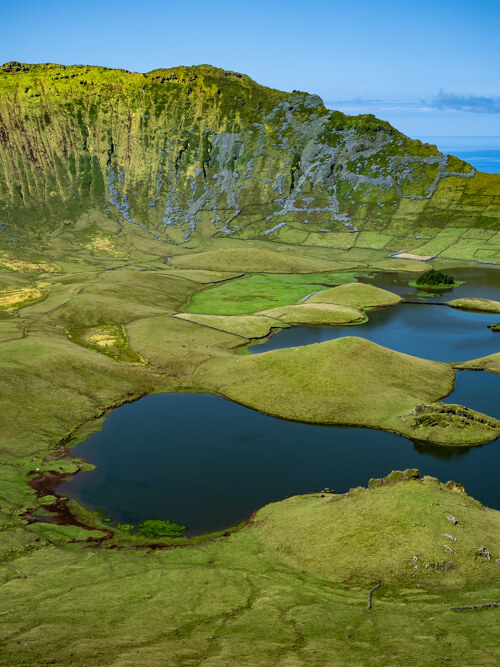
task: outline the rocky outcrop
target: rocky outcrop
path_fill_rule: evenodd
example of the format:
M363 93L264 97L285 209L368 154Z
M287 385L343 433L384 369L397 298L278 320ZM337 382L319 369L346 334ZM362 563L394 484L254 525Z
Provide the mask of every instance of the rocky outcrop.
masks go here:
M0 68L0 224L0 242L20 240L28 234L40 243L64 220L74 221L90 209L98 212L120 227L134 225L154 239L184 246L211 235L293 242L322 245L328 234L391 230L396 224L443 226L443 206L427 204L452 192L455 201L476 174L469 165L434 148L409 139L384 122L370 115L352 117L325 108L319 97L296 92L284 93L258 85L247 76L207 66L173 68L142 74L96 67L8 63ZM483 215L489 184L485 185L480 203L469 201L469 218ZM490 226L500 226L500 218L492 217Z

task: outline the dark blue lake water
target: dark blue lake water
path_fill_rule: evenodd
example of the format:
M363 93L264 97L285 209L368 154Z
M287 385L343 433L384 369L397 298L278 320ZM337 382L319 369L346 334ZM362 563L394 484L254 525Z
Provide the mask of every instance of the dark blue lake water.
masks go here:
M476 356L483 356L500 351L500 334L487 328L488 324L494 324L500 320L500 316L460 311L444 306L429 304L403 304L398 306L368 311L369 322L358 326L336 327L309 327L301 326L284 329L264 342L253 345L251 351L258 354L270 350L309 344L349 336L359 336L396 351L433 360L451 362L465 361Z
M500 441L472 449L435 447L415 443L390 433L368 429L314 426L275 419L213 395L167 394L147 397L109 413L101 432L93 434L71 452L99 466L95 471L79 474L58 489L91 509L103 509L116 521L136 524L148 518L163 518L188 526L188 535L227 528L249 517L252 512L268 502L326 487L342 492L396 469L418 467L421 473L462 482L467 491L485 504L500 509L499 467L500 463ZM445 306L416 303L369 311L370 323L355 327L333 328L303 327L285 330L254 350L287 345L305 344L342 335L364 336L393 349L427 358L448 361L465 360L500 351L500 333L492 332L485 326L500 317L457 311ZM460 403L500 419L500 376L482 372L458 372L455 390L445 401ZM432 303L464 295L500 298L500 271L467 269L459 277L469 282L447 294L428 297ZM408 287L408 275L380 274L374 283L409 297L415 291Z

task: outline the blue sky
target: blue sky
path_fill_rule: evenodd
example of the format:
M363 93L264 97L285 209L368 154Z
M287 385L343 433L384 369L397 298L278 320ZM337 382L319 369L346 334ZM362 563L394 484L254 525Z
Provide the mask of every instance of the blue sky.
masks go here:
M412 136L455 135L500 135L500 42L498 36L500 5L497 1L419 0L418 4L392 0L345 2L318 0L239 3L232 1L144 2L89 0L84 3L26 0L22 5L4 2L0 12L0 61L77 63L120 67L135 71L147 71L159 67L207 63L245 73L261 83L284 90L298 89L319 94L328 106L352 113L372 112Z

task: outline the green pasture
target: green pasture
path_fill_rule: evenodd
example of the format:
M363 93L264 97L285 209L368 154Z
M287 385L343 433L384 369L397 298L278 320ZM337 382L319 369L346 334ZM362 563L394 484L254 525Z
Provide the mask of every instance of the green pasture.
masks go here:
M401 474L393 473L377 489L356 489L344 496L318 493L291 498L261 509L250 526L225 538L191 548L173 549L107 549L83 538L82 529L67 531L66 540L56 545L49 529L33 534L32 548L0 566L0 592L2 603L2 660L5 664L154 665L166 664L247 665L372 665L496 664L500 659L497 637L498 608L455 611L454 607L490 604L498 601L499 513L484 508L473 499L432 479L399 481ZM367 611L368 593L372 589L371 610ZM456 526L447 520L447 516L457 517ZM479 555L482 546L491 558ZM93 538L96 531L87 531L86 538Z
M185 310L191 313L199 313L225 315L239 315L261 311L270 308L296 304L313 292L323 291L334 285L338 285L351 282L361 275L368 276L369 272L327 272L310 274L274 274L256 273L201 291L192 296Z

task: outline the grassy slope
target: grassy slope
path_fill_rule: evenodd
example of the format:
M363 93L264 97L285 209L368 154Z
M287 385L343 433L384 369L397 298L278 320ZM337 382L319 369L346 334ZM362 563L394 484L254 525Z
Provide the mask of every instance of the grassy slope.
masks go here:
M407 437L444 444L467 445L489 442L499 436L500 421L490 420L485 423L455 415L437 416L434 404L451 391L455 375L449 366L394 352L361 338L345 337L307 346L284 349L208 363L202 372L208 383L214 382L218 392L236 401L275 416L299 421L328 424L360 425L391 430ZM420 415L414 412L416 407L422 404L430 407Z
M262 311L263 315L275 318L283 322L290 324L332 325L359 324L367 320L366 316L360 311L354 308L326 303L307 303L271 309Z
M232 316L210 315L183 313L177 313L175 317L197 323L201 325L228 332L247 338L260 338L269 334L272 328L281 327L286 326L276 319L262 315Z
M500 176L474 173L469 164L439 153L436 147L406 138L387 123L369 115L352 117L326 109L317 97L301 93L285 93L260 86L246 76L207 66L173 68L140 74L97 67L19 64L0 68L0 250L10 259L44 263L59 250L120 259L136 247L164 258L202 247L211 239L255 241L348 252L365 258L375 254L380 258L400 249L460 260L498 261L500 257Z
M313 495L293 498L263 508L249 527L223 540L192 549L148 550L105 550L94 545L40 546L12 562L27 578L5 566L0 568L2 607L2 659L6 664L155 665L165 664L330 665L360 664L399 665L409 660L414 664L492 665L500 660L497 638L498 609L454 612L451 606L498 601L499 513L481 508L480 504L429 479L423 482L411 481L341 497ZM383 585L373 594L373 609L365 612L368 590L378 581ZM491 560L476 556L478 545L491 551ZM446 518L449 512L460 521L455 527ZM443 536L444 532L456 536L456 543ZM442 544L451 545L455 553L448 552Z
M393 305L401 302L402 298L386 290L381 289L374 286L361 283L348 283L311 296L308 302L313 303L329 303L350 306L356 308L369 308L373 307Z
M453 300L447 302L447 305L462 310L468 310L492 313L500 313L500 302L492 300L475 298L462 298Z
M483 370L495 373L500 374L500 353L496 353L491 355L457 364L453 364L454 368L462 370Z

